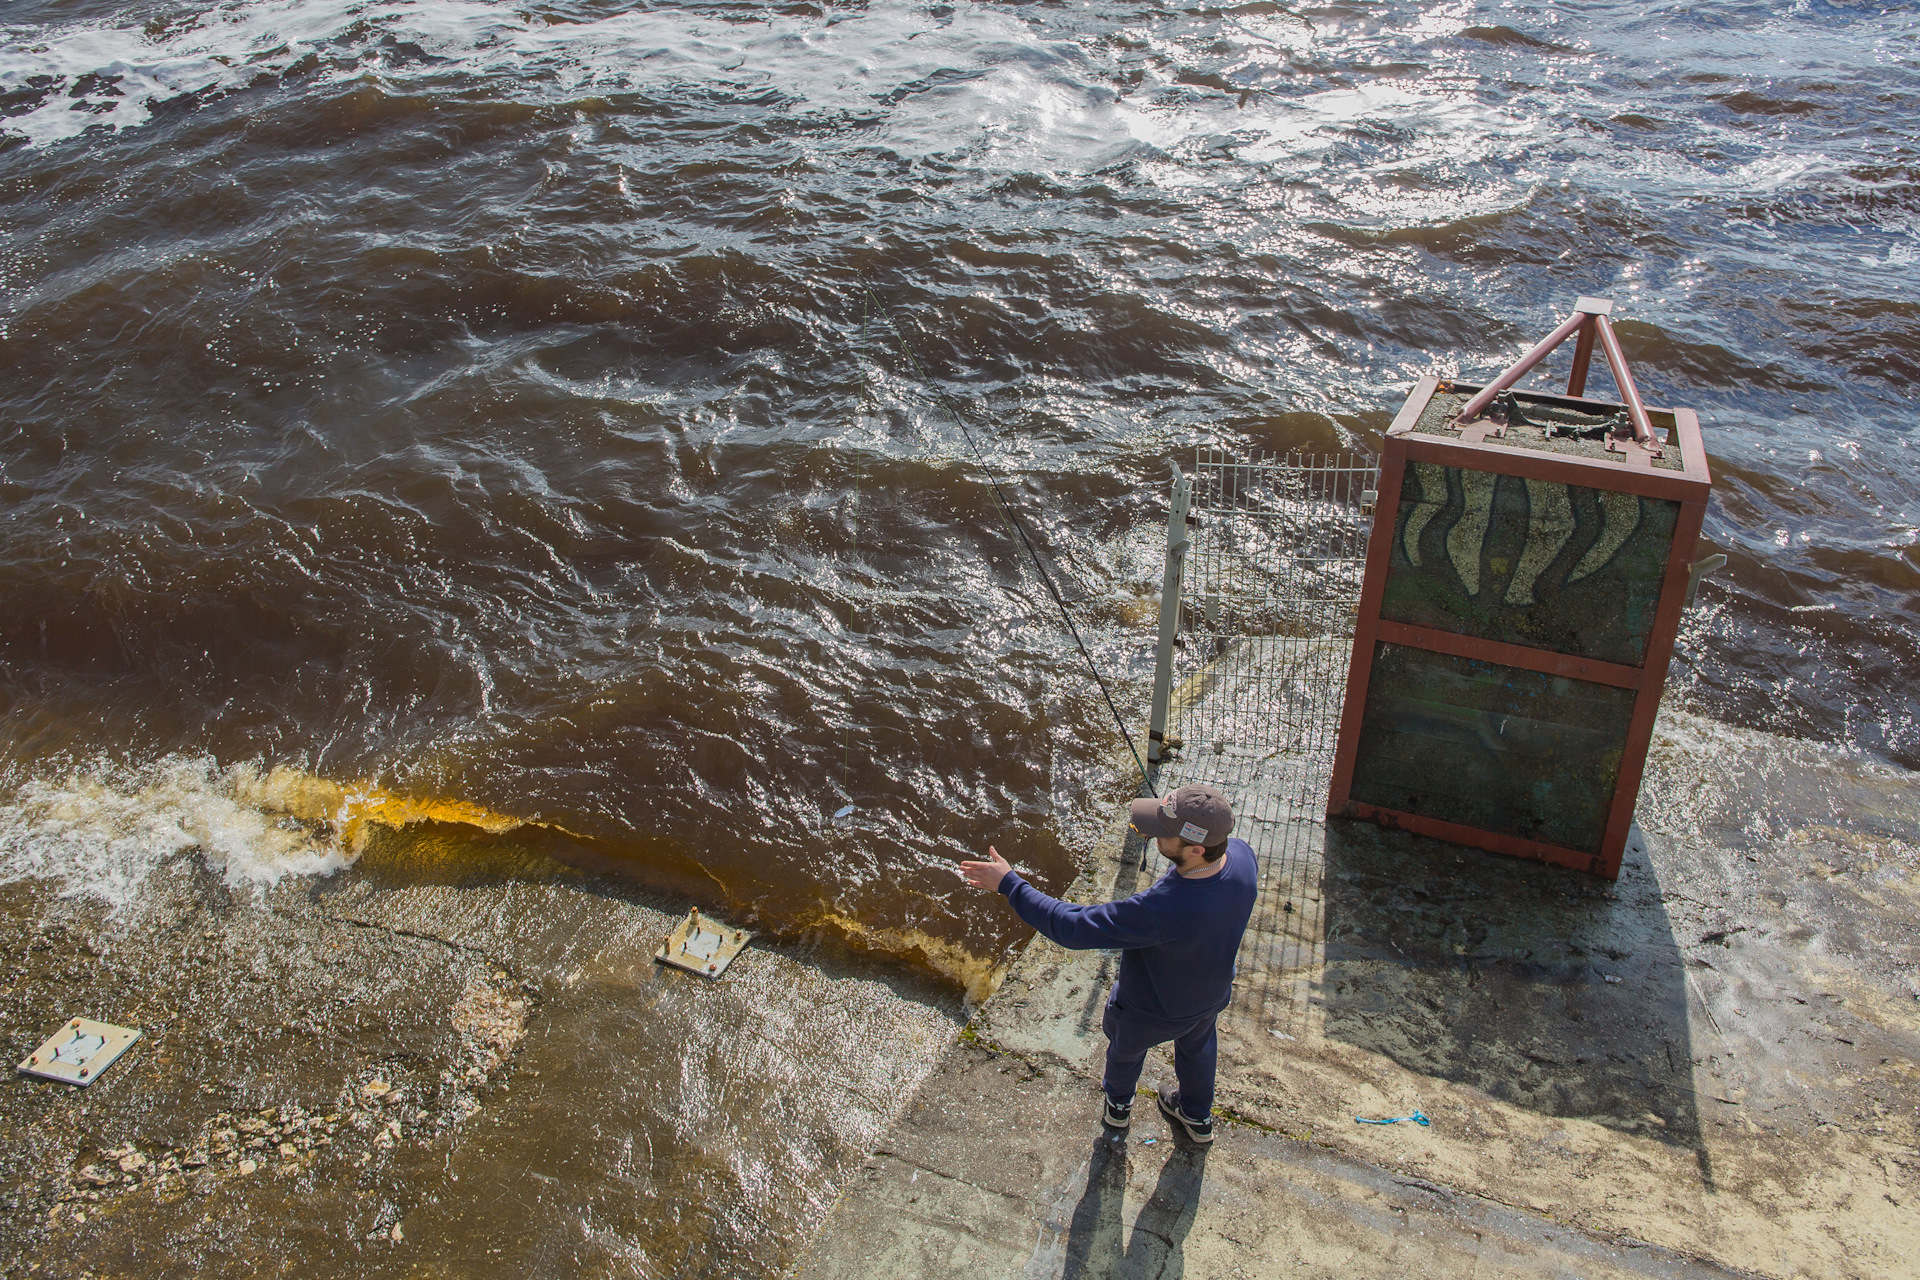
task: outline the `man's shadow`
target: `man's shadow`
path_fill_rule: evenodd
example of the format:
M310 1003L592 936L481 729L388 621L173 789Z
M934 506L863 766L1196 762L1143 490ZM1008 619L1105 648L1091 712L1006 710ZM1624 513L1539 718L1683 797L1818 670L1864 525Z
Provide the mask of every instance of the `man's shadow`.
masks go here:
M1176 1279L1184 1274L1184 1241L1192 1227L1199 1201L1209 1148L1169 1139L1174 1146L1163 1165L1156 1186L1138 1212L1129 1235L1123 1220L1125 1193L1129 1175L1128 1141L1102 1135L1095 1140L1084 1190L1069 1224L1062 1280Z

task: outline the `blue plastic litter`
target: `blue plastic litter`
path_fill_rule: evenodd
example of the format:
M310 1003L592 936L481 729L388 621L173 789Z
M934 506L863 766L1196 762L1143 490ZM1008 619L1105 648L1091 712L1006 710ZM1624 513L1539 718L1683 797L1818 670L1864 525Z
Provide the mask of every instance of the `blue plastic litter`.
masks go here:
M838 810L833 814L833 818L837 820L844 818L852 814L855 810L856 806L850 804Z
M1380 1125L1386 1125L1398 1123L1402 1121L1411 1121L1423 1127L1430 1127L1430 1119L1421 1112L1417 1110L1409 1115L1382 1119L1375 1119L1355 1116L1356 1123Z

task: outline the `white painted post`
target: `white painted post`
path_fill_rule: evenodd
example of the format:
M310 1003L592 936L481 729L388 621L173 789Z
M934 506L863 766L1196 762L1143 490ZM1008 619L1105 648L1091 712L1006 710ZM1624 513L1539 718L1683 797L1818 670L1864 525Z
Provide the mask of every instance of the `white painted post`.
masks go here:
M1179 625L1179 609L1185 559L1190 543L1187 531L1187 517L1191 499L1191 481L1181 473L1178 463L1172 463L1173 481L1169 517L1147 755L1150 764L1159 762L1163 757L1172 686L1173 648Z

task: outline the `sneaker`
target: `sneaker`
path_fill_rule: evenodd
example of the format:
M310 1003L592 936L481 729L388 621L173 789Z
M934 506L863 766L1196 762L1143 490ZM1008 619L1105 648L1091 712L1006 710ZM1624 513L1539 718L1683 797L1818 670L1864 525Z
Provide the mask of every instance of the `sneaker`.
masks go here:
M1118 1104L1109 1096L1102 1094L1105 1099L1103 1123L1111 1128L1124 1129L1130 1126L1131 1103Z
M1198 1120L1191 1119L1182 1111L1177 1090L1170 1090L1163 1086L1157 1091L1157 1102L1162 1113L1171 1121L1176 1123L1195 1144L1210 1144L1213 1140L1213 1122L1211 1116Z

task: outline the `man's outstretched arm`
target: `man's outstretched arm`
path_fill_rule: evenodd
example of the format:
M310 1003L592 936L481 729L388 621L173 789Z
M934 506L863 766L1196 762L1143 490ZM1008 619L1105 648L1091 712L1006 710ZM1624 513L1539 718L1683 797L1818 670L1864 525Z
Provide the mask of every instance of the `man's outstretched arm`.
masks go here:
M1148 947L1164 940L1154 913L1136 898L1088 906L1063 902L1033 888L990 846L988 860L961 862L959 875L976 888L1001 892L1022 920L1059 945L1072 949Z

